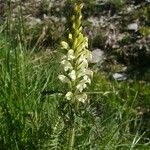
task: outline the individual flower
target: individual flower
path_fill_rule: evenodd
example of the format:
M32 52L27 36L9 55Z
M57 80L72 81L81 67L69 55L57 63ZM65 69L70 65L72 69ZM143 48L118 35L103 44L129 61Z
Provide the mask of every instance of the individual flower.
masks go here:
M64 75L59 75L58 77L61 82L65 83L69 83L71 81Z
M89 76L85 75L83 78L83 82L84 80L85 82L90 84L91 82L91 78L90 80Z
M68 74L69 76L72 80L73 81L77 80L76 79L76 74L75 70L73 70Z
M62 49L68 49L69 46L67 42L63 41L61 43Z
M67 94L65 96L67 100L71 100L73 96L73 93L69 91L68 93L67 91Z
M75 54L78 55L82 55L80 54L85 51L82 51L86 48L85 47L84 43L79 44L81 45L75 46L76 49Z
M85 102L87 99L87 94L86 93L82 93L82 94L76 96L76 99L79 99L77 100L83 103L85 103Z
M85 68L83 69L79 68L77 72L77 78L79 78L85 75L86 73L86 69Z
M81 82L75 87L80 91L78 92L82 92L87 86L86 82Z
M92 79L93 75L93 71L89 70L90 69L86 69L86 75L90 76Z
M67 54L68 58L68 60L72 60L75 59L74 50L72 49L70 49Z
M72 39L72 35L73 34L69 33L69 39L73 40Z
M65 72L66 71L74 69L73 68L70 62L66 60L62 60L61 63L64 67Z
M88 37L84 36L84 38L85 46L88 47L88 40L89 42Z
M87 83L90 84L91 82L91 80L89 76L85 75L86 76L83 76L82 80L77 84L76 88L81 92L87 87Z
M83 56L84 57L81 56L77 62L79 64L77 68L79 69L82 68L83 69L88 67L88 63L87 59Z

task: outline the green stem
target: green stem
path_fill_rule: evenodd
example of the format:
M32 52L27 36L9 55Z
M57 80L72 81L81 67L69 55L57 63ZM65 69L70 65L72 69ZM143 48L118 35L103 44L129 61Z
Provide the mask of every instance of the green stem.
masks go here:
M75 129L74 125L73 125L70 131L69 142L68 150L73 150L75 138Z

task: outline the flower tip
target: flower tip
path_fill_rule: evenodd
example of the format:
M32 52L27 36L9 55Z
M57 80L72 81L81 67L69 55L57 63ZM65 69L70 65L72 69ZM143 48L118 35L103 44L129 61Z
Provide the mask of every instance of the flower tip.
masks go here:
M63 41L62 40L61 45L63 49L68 49L69 46L67 42Z

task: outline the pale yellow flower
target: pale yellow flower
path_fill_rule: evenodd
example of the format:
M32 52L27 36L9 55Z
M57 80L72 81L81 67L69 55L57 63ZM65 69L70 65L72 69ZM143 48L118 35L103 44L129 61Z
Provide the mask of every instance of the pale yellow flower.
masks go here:
M81 11L82 5L77 5L76 3L75 10L75 15L72 16L72 25L70 29L71 32L68 35L68 39L66 42L64 41L61 42L61 48L66 50L65 56L63 56L61 63L65 72L64 75L60 75L59 78L62 82L68 82L70 89L67 93L65 97L67 98L65 99L79 101L84 103L87 99L87 95L84 93L83 92L84 89L88 87L86 86L91 83L91 77L93 76L93 72L92 71L88 69L88 60L91 59L92 55L90 51L88 49L88 38L84 36L83 32L82 34L83 27L82 29L81 22L82 16Z
M62 60L61 63L64 67L65 72L66 71L74 69L73 68L70 62L66 60Z
M76 99L79 99L77 100L83 103L85 103L85 102L87 99L87 94L86 93L82 93L82 94L76 96Z
M86 37L84 37L85 42L85 46L88 47L88 38Z
M65 96L67 100L71 100L73 96L73 93L71 92L67 92L67 94Z
M93 71L89 70L90 69L86 69L86 75L90 76L92 79L93 75Z
M81 82L75 87L81 92L87 87L87 86L85 82Z
M76 80L76 72L77 71L73 70L68 74L70 78L74 81Z
M84 54L87 59L92 59L92 55L90 51L87 49L85 49Z
M73 40L72 39L72 35L73 34L69 33L69 39Z
M90 80L89 76L85 75L83 78L83 82L84 81L87 83L91 84L91 78Z
M85 68L81 69L81 67L77 72L77 78L79 78L85 75L86 73L86 69Z
M70 49L67 54L68 56L68 60L71 60L75 59L74 50L72 49Z
M61 82L65 83L69 83L71 81L64 75L59 75L58 77Z
M82 53L85 48L85 44L83 43L82 42L79 46L75 46L76 50L75 54L77 54L75 55L81 54L81 51Z
M68 49L69 46L67 42L63 41L61 43L62 49Z
M86 58L85 59L84 55L82 55L77 62L79 64L77 68L80 69L80 68L83 69L88 67L88 62Z

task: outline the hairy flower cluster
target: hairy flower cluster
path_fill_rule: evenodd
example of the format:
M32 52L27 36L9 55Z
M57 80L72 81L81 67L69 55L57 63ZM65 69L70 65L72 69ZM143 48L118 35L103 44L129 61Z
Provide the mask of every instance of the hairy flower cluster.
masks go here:
M64 83L68 83L69 87L70 87L70 91L66 93L66 99L71 100L80 101L84 103L86 101L87 97L86 93L83 92L83 91L91 82L91 77L93 76L93 72L92 71L88 69L88 59L92 58L91 53L88 49L88 38L83 35L82 33L82 29L81 22L82 16L81 14L82 4L80 5L75 5L74 14L72 17L72 27L70 28L70 32L68 36L68 40L66 41L62 41L61 44L61 49L66 51L61 61L64 71L64 73L63 75L59 75L59 79Z

